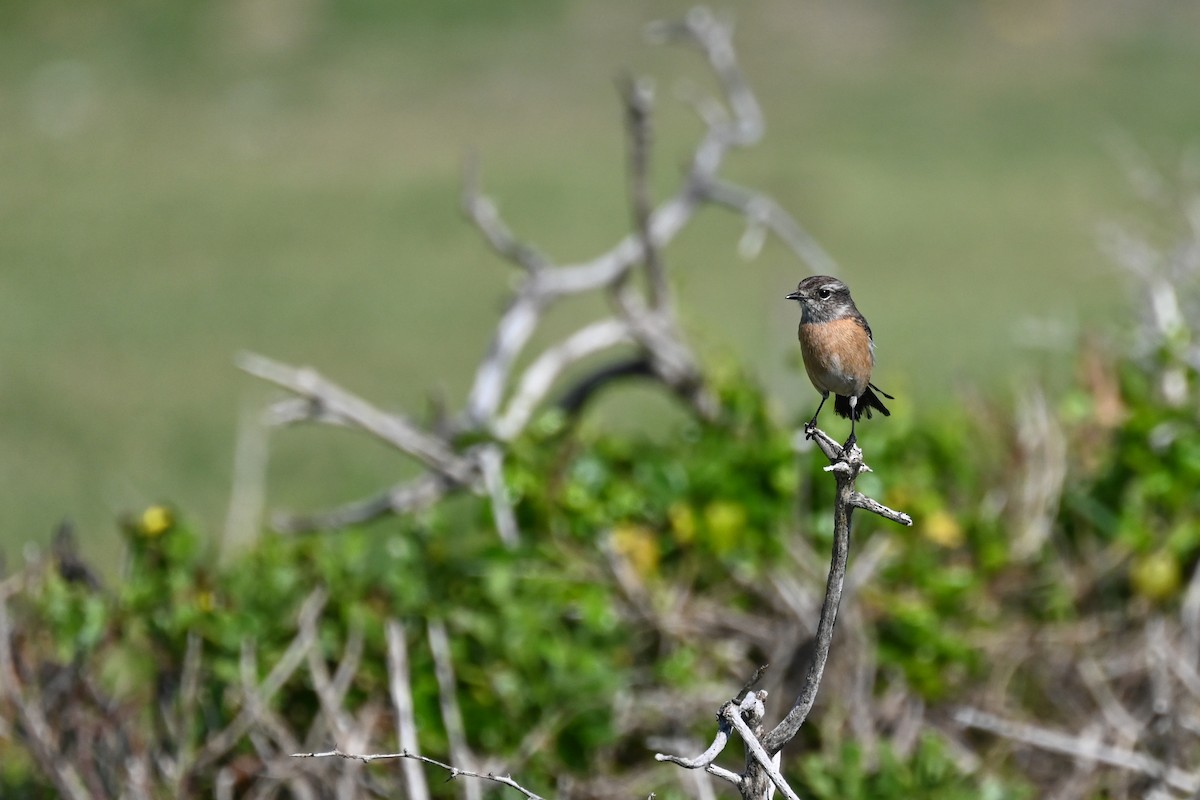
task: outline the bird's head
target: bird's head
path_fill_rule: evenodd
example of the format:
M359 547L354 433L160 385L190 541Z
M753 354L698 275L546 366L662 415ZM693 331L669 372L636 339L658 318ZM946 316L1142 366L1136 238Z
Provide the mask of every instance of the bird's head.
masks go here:
M802 323L819 323L841 318L856 311L848 287L841 280L828 276L811 276L801 281L795 291L787 295L786 299L798 301L802 309Z

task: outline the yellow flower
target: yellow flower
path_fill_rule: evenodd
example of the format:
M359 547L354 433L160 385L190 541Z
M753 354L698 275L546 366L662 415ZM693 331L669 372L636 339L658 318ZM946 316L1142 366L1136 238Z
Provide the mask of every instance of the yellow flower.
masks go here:
M1164 602L1176 596L1182 587L1182 574L1178 559L1169 551L1162 550L1135 559L1130 569L1130 581L1135 592L1139 595L1153 602Z
M624 523L615 527L611 534L611 541L614 551L625 559L641 577L645 578L657 572L660 556L660 552L655 532L647 527L631 523Z
M671 530L676 541L680 544L687 544L694 540L696 533L696 519L692 507L685 502L677 501L669 507L668 514Z
M154 505L147 508L142 514L140 520L141 533L148 538L156 538L166 532L173 524L173 516L169 508L159 505Z
M943 547L950 548L956 548L962 546L964 539L963 531L957 520L944 509L939 509L928 516L921 528L922 534L931 541Z
M732 501L716 500L709 503L704 510L704 518L708 534L708 542L717 554L724 554L731 551L746 528L747 514L744 506Z
M195 595L194 604L196 609L203 613L209 613L213 611L216 604L213 592L206 590L201 590Z

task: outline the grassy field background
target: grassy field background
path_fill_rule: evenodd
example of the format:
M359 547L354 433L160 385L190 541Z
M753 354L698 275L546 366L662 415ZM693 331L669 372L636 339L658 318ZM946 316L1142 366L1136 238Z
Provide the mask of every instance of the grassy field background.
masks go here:
M710 85L694 53L642 43L644 22L683 13L686 3L537 2L248 0L201 3L9 1L0 38L0 540L11 557L24 541L46 541L58 519L72 517L92 555L112 549L116 513L169 499L216 534L224 515L238 413L269 394L232 366L242 348L311 365L382 404L419 411L432 388L460 399L505 295L509 275L456 212L463 153L478 151L487 188L516 230L562 261L589 257L627 231L621 117L612 79L626 70L655 76L660 88L656 182L666 192L700 127L674 93L683 80ZM902 414L935 413L975 383L1002 394L1024 376L1056 374L1078 329L1105 330L1132 290L1096 249L1096 224L1112 218L1154 227L1114 156L1113 140L1135 142L1172 176L1200 130L1200 6L1170 2L768 2L735 5L740 55L768 119L765 144L730 159L729 176L770 192L808 227L840 264L880 342L878 383L899 395ZM772 385L791 411L811 408L815 396L794 367L795 309L781 299L804 270L777 244L751 264L737 259L738 220L710 210L666 253L682 296L684 321L706 354L733 353ZM288 431L272 439L271 501L305 508L355 496L394 479L397 458L345 434ZM1030 329L1059 332L1030 347Z

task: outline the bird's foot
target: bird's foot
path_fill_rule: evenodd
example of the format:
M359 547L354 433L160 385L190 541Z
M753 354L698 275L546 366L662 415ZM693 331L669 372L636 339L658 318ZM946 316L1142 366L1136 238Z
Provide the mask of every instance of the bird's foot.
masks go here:
M803 428L806 440L811 440L815 438L817 429L816 424L816 420L815 419L806 423Z
M857 443L856 435L852 434L845 443L842 448L841 455L842 458L849 458Z

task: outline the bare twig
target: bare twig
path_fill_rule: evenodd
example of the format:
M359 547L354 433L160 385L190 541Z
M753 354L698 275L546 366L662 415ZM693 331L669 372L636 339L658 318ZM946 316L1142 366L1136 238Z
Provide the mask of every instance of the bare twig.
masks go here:
M482 193L479 162L476 154L471 154L465 161L462 192L460 202L463 213L478 229L495 252L503 258L520 266L532 275L552 266L551 262L535 248L518 239L503 221L494 202Z
M319 648L310 648L307 655L308 671L324 717L332 731L335 741L345 747L355 749L360 746L354 735L357 727L349 714L343 709L345 694L361 659L363 643L363 635L360 625L351 629L348 637L343 658L337 669L335 678L329 675L324 654ZM306 618L301 632L315 640L318 635L315 618Z
M59 744L40 704L27 696L17 672L11 645L12 635L6 597L0 594L0 700L7 698L15 708L17 720L26 732L25 740L33 757L44 775L48 777L62 796L71 800L89 800L94 796L88 790L76 769L69 761L60 757Z
M261 530L265 499L265 490L268 454L268 432L261 415L249 407L244 407L239 415L229 501L221 543L221 555L224 559L232 556L235 550L251 543Z
M709 748L698 756L690 758L661 753L655 755L656 761L672 763L687 769L694 769L703 768L713 763L723 750L727 743L732 727L722 715L718 716L720 722L716 736Z
M554 385L560 375L572 365L596 353L633 341L633 336L627 325L617 319L606 319L582 328L542 353L537 360L526 369L514 394L503 413L493 425L493 431L498 438L506 441L515 438L526 426L534 411Z
M327 594L323 588L317 588L307 597L299 613L299 631L282 656L252 696L247 695L237 716L220 732L209 738L195 758L195 769L200 769L213 763L227 753L258 721L263 707L282 687L302 663L310 648L316 644L316 627L308 622L317 618L324 606Z
M292 754L292 758L340 758L360 761L367 764L379 761L405 759L435 766L449 773L449 781L461 777L467 777L494 782L516 790L530 800L545 800L541 796L524 787L509 776L490 773L484 774L453 766L438 760L405 750L396 753L356 754L343 752L339 750L299 753Z
M1017 416L1016 444L1020 458L1023 478L1016 487L1010 502L1014 539L1011 549L1013 556L1020 560L1028 560L1041 552L1045 543L1052 533L1068 465L1066 437L1041 390L1031 389L1025 393L1018 407Z
M740 705L745 698L758 683L765 672L769 668L769 664L761 664L755 671L743 686L739 693L734 697L733 702Z
M1077 672L1099 708L1108 726L1121 734L1121 738L1130 743L1136 743L1144 728L1144 723L1134 717L1124 706L1111 689L1100 667L1092 657L1084 657L1078 663Z
M452 761L468 768L474 767L475 759L468 744L461 711L457 697L457 686L449 640L444 623L439 619L430 619L427 626L428 640L435 667L435 676L439 689L439 704L449 746ZM466 781L463 785L466 800L481 800L478 784Z
M454 452L445 441L422 430L412 422L398 415L384 412L326 379L312 369L292 367L253 353L243 353L238 360L239 367L250 374L294 392L325 411L413 456L431 469L460 484L469 485L479 476L474 465Z
M795 736L811 709L820 684L832 639L848 558L850 522L855 479L862 466L861 450L855 447L846 460L834 461L833 466L843 468L833 470L838 485L834 508L834 537L831 564L817 634L813 658L801 692L784 720L763 739L763 746L773 755Z
M913 525L913 520L908 514L891 509L858 492L852 492L849 501L851 506L865 510L878 515L902 525L909 526Z
M656 753L655 761L672 763L689 770L702 769L709 774L731 783L740 788L743 780L741 775L718 766L713 763L717 757L721 753L728 742L732 726L724 717L722 713L718 712L718 731L713 742L705 752L694 758L690 758L662 753Z
M809 232L773 199L762 193L747 189L725 180L714 179L697 186L698 190L706 200L741 214L747 219L747 235L761 242L759 231L769 230L797 256L815 274L837 275L840 267ZM751 257L757 254L759 246L749 244L743 239L743 256Z
M482 475L484 486L490 500L494 525L501 540L508 548L515 548L519 543L519 532L514 512L503 477L503 452L498 445L489 444L477 447L477 458Z
M177 797L182 797L184 787L190 771L195 750L193 741L197 699L200 683L200 669L202 657L202 640L199 634L192 632L187 636L187 644L181 674L180 689L175 727L175 735L177 742L177 752L175 757L173 794Z
M642 240L651 307L657 310L663 309L667 296L667 287L664 267L661 255L650 234L650 222L652 207L649 184L650 156L652 135L651 112L653 101L653 88L649 81L630 78L623 83L622 92L625 102L630 145L629 152L630 193L635 227Z
M272 518L272 528L282 533L309 533L319 531L331 531L372 521L388 514L401 514L414 512L429 507L443 497L451 486L444 476L433 473L427 473L417 478L393 487L378 495L349 503L326 511L313 514L302 514L276 513Z
M389 686L395 711L398 741L402 752L411 753L419 759L416 722L409 673L409 663L404 628L398 620L390 619L386 626L388 657ZM429 792L423 771L414 761L406 760L403 765L407 796L413 800L428 800Z
M1162 778L1174 789L1188 793L1200 792L1200 773L1189 772L1165 765L1161 761L1131 750L1104 744L1099 740L1074 736L1040 726L1011 721L973 708L960 708L955 715L955 720L961 725L987 731L996 735L1041 749L1062 754L1078 759L1098 762L1154 778Z

